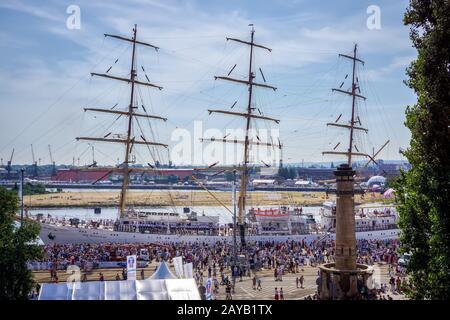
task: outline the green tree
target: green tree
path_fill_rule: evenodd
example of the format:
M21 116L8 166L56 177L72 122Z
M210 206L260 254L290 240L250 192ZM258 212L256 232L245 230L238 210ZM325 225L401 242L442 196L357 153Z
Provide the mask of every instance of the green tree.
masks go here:
M32 274L27 268L26 262L41 257L41 249L35 242L39 234L39 226L36 222L30 221L24 221L23 227L19 228L15 225L15 215L18 209L18 198L15 193L0 186L0 285L0 300L23 300L27 298L34 285Z
M450 1L411 0L404 18L404 23L410 26L410 37L418 53L418 57L409 67L407 73L409 77L407 85L417 93L418 100L415 105L407 107L405 124L411 131L411 140L409 148L404 153L412 166L408 172L403 172L395 184L400 216L399 224L402 230L401 239L406 251L412 251L412 259L407 268L412 286L407 294L413 299L450 299L450 134L449 130L450 102Z
M24 195L34 195L45 194L47 193L44 185L42 184L33 184L29 182L28 182L24 184ZM17 192L19 188L17 185L16 184L14 188Z
M290 168L289 169L289 178L291 179L295 179L297 178L297 174L298 172L296 167L292 167Z
M174 184L174 183L178 183L179 181L179 180L178 176L174 175L169 175L168 178L168 182Z
M279 176L285 179L289 179L289 168L285 167L280 167L278 173Z

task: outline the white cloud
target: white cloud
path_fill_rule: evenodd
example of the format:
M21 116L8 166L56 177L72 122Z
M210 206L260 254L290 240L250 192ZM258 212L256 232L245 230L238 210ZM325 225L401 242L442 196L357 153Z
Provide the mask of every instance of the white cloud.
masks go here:
M376 81L383 80L393 72L397 70L401 69L405 70L416 57L407 55L409 56L405 56L395 57L390 63L383 67L376 69L370 69L366 71L367 78L372 81Z
M409 43L406 29L386 25L379 31L367 30L364 19L357 15L337 17L332 13L324 14L318 18L309 12L300 0L281 1L285 6L298 9L299 13L293 12L289 15L272 17L269 11L265 17L253 17L244 10L223 10L212 13L205 5L200 6L190 1L155 1L133 0L125 5L120 1L95 2L79 1L82 18L82 30L69 30L65 28L65 7L52 3L38 7L18 1L8 1L0 3L0 8L22 12L42 19L41 29L60 38L61 43L74 44L88 53L79 60L71 60L62 56L50 61L43 57L31 56L28 62L22 61L17 67L16 82L5 82L10 75L0 70L0 78L6 85L2 90L11 94L0 104L16 104L27 110L34 104L32 111L45 110L58 94L69 88L79 79L85 77L79 87L58 105L58 114L49 116L60 120L66 109L76 113L94 93L106 91L109 85L102 80L89 84L88 75L94 65L104 56L109 57L96 67L96 71L104 71L117 58L109 55L118 44L114 39L103 40L102 33L115 33L130 37L132 25L138 24L139 38L161 47L159 62L154 53L143 48L139 50L140 57L145 54L146 69L150 69L149 74L152 81L162 84L165 88L162 96L156 92L151 95L157 111L184 123L200 111L208 107L208 102L197 100L206 96L198 93L214 86L219 88L220 95L207 97L210 101L225 104L230 99L235 100L234 96L223 94L228 85L214 82L213 75L226 73L235 63L239 64L234 74L246 73L247 48L224 41L226 36L244 38L249 36L248 23L255 23L257 41L274 49L273 54L258 53L257 62L262 65L269 79L272 73L305 76L298 70L312 64L336 61L337 53L350 51L354 42L358 42L362 53L375 55L387 52L398 57L385 67L377 70L369 69L369 76L374 79L387 75L396 68L402 67L408 57ZM70 130L58 137L62 141L74 140L74 130L80 126L73 123ZM126 64L115 66L112 72L125 75L130 67ZM29 122L36 113L24 114L23 123ZM20 130L9 125L10 137ZM0 38L8 40L7 34L0 34ZM0 147L8 142L2 139ZM127 61L128 57L122 57L121 62ZM16 35L10 34L9 39L14 39ZM17 45L27 45L26 41ZM22 143L27 146L27 138ZM98 102L107 103L106 99Z
M51 7L44 7L32 5L28 3L25 3L19 0L3 0L0 4L0 8L7 9L24 13L28 14L32 16L55 22L59 22L64 21L63 15Z

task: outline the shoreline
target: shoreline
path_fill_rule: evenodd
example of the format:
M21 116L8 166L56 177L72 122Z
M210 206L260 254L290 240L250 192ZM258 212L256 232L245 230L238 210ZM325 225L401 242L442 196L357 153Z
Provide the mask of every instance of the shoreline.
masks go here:
M117 207L119 202L119 192L63 192L61 193L55 193L24 196L24 205L29 208L49 209L56 208L90 208L94 207L109 208ZM176 191L172 192L162 191L151 191L149 192L134 192L128 194L128 204L135 207L153 207L157 208L174 206L181 207L217 207L222 205L206 192L186 192ZM327 197L326 192L277 192L279 193L257 191L259 192L248 192L249 196L247 200L247 207L272 206L322 206L325 201L331 201L336 199L334 195ZM377 196L365 197L358 195L354 197L356 205L375 203L382 203L388 205L392 205L393 201L387 201L381 195ZM216 198L226 206L231 206L231 192L218 192L213 194Z

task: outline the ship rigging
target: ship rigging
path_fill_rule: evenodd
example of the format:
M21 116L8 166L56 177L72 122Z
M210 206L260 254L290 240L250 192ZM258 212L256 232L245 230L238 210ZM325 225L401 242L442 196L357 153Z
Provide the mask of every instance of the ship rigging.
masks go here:
M245 138L243 141L226 139L200 139L204 141L230 143L244 145L244 153L242 166L237 169L240 171L240 187L238 199L238 222L241 241L241 245L245 247L245 231L246 233L245 219L247 190L249 179L249 170L250 166L249 155L250 145L257 145L269 146L282 149L281 143L276 144L258 141L252 141L249 136L251 125L251 120L267 120L279 124L280 120L262 115L258 108L259 114L254 112L257 108L254 107L253 96L255 87L260 88L269 89L276 91L276 87L266 84L266 79L260 67L259 69L264 83L255 82L256 75L253 67L254 57L254 49L261 49L272 53L272 49L254 42L255 30L253 24L250 24L251 29L250 36L250 41L227 37L226 40L235 42L249 46L249 55L248 80L242 80L229 77L237 65L234 65L227 76L215 76L215 80L222 80L247 86L248 88L248 95L246 112L234 112L226 110L209 109L208 112L211 114L216 113L245 118Z
M109 169L108 175L114 172L119 173L123 175L123 181L120 195L119 210L121 219L125 216L126 205L127 201L127 191L130 179L130 173L133 171L145 172L150 171L156 171L152 168L131 168L130 154L135 145L141 145L161 147L167 148L169 146L163 143L146 141L145 137L141 136L141 140L136 139L133 135L133 120L136 118L144 118L156 120L167 121L167 119L156 115L148 115L147 112L138 114L135 96L135 87L139 85L161 90L164 88L148 81L142 81L138 80L138 75L136 65L136 45L140 45L158 50L157 46L137 40L137 24L133 29L133 36L130 38L109 34L105 34L104 36L132 43L131 68L129 78L114 76L108 74L111 68L108 69L106 73L91 73L91 76L95 76L125 82L130 84L130 101L127 111L121 111L109 109L95 108L85 108L84 111L104 113L127 117L127 132L125 138L115 138L117 139L108 138L109 134L104 137L77 137L76 140L89 141L96 141L101 142L123 144L125 147L125 152L124 161L116 167ZM145 75L147 80L149 80L147 75Z

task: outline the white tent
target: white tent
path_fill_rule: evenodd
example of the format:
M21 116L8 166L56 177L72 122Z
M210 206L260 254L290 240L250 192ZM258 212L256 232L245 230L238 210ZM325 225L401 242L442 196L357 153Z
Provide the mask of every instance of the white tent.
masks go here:
M295 183L295 185L302 185L304 186L313 184L310 182L312 181L303 180L297 180Z
M104 299L100 300L137 300L137 296L136 283L138 281L132 280L127 280L123 281L112 281L104 282L105 287L104 294Z
M104 300L105 292L105 286L102 282L98 281L99 282L94 282L90 283L86 282L73 284L72 296L71 300ZM66 286L67 288L67 283Z
M161 279L177 279L177 277L170 271L169 267L166 262L163 261L158 267L156 271L149 279L154 279L152 280Z
M46 283L42 284L38 300L201 300L200 296L194 279L177 279L155 280L148 279L146 280L108 281L103 282L99 281L78 283L73 284L67 283Z
M149 278L145 280L105 281L82 282L72 283L45 283L41 285L39 296L38 300L200 300L201 298L194 279L177 279L171 272L165 262L162 262L157 271Z
M69 291L69 287L66 283L62 284L45 283L41 285L41 287L38 300L72 300L72 290Z

